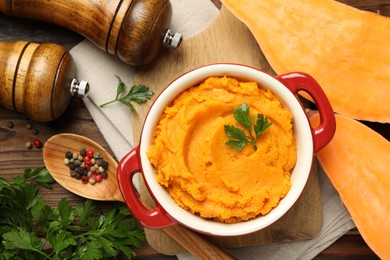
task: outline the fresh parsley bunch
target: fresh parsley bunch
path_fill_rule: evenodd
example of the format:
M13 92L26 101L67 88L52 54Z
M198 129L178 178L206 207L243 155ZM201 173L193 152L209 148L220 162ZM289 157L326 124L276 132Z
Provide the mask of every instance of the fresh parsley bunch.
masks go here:
M273 124L262 114L257 114L256 123L254 115L249 115L250 106L244 102L242 105L234 109L234 117L245 129L239 128L232 125L224 125L224 130L227 136L231 138L225 144L233 148L238 151L242 150L247 144L252 144L254 150L257 150L257 141L260 135L268 128ZM249 133L249 140L246 135L245 130ZM255 121L253 128L254 135L253 135L251 127Z
M0 235L1 239L0 250L0 259L114 259L121 251L129 258L136 256L131 246L141 246L140 240L145 239L144 233L139 227L138 223L123 204L118 205L105 214L96 210L91 200L87 200L84 204L80 204L73 208L65 197L60 201L57 208L53 208L46 204L42 197L37 194L38 190L37 183L49 188L54 181L46 169L43 167L33 170L27 168L21 176L16 176L12 184L0 176Z

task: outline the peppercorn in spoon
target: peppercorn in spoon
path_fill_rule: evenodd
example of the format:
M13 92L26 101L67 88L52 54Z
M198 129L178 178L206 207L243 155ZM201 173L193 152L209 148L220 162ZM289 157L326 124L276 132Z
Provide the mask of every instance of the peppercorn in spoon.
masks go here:
M102 147L98 144L90 139L80 135L64 133L53 136L45 143L43 150L43 159L47 169L55 180L66 189L82 197L103 201L124 201L118 186L116 174L117 163L113 157ZM87 179L81 177L87 177L88 170L94 167L87 158L93 158L93 156L88 156L79 152L85 149L87 151L92 151L96 154L100 154L100 158L104 160L108 165L105 170L106 177L100 182L94 185L90 185ZM74 160L84 164L81 166L77 164L81 176L76 179L74 175L76 174L75 168L70 169L68 160ZM72 158L75 153L77 154L76 158ZM72 155L67 158L67 153ZM98 166L95 172L99 172ZM84 163L84 157L86 161ZM83 158L78 158L80 156Z
M55 180L66 189L82 197L94 200L105 201L124 201L118 185L116 172L117 164L115 160L105 149L95 142L86 137L74 134L62 133L51 137L45 144L43 150L43 159L47 169ZM88 182L84 182L79 179L74 178L73 173L74 169L70 169L69 164L65 159L79 159L74 156L76 158L66 158L66 152L79 152L83 149L90 150L100 153L102 159L109 164L106 170L107 178L98 183L92 185ZM211 259L236 259L220 248L184 227L179 225L175 225L162 230L169 236L195 256L200 259L210 258ZM82 161L80 157L80 166ZM84 162L85 169L85 159Z

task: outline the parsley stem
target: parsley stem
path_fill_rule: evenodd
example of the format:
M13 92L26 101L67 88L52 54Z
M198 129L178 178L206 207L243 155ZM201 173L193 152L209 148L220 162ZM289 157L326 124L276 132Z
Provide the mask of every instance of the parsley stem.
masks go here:
M113 100L100 105L100 107L103 107L113 103L117 101L117 99L115 99Z
M32 251L33 251L42 255L47 259L51 259L51 257L40 250L33 248L32 247Z
M252 141L251 145L252 144L255 151L257 150L256 140Z
M253 146L255 150L257 150L256 141L253 137L252 132L250 127L246 129L248 130L251 142L250 142Z

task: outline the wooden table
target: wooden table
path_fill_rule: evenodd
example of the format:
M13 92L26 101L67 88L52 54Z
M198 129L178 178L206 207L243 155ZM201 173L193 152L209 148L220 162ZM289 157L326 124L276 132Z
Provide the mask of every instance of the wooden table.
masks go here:
M63 116L51 123L39 123L31 121L23 115L0 107L0 176L10 179L15 175L22 173L25 168L33 168L43 166L42 149L27 149L24 144L38 138L44 142L51 136L58 133L69 132L84 135L96 141L109 151L111 151L81 99L73 98L69 107ZM69 49L81 41L82 37L72 32L54 25L38 22L34 22L7 16L0 14L0 41L11 41L24 40L36 42L56 42ZM318 255L315 259L354 259L358 258L371 259L379 259L366 244L355 228L342 237ZM61 197L68 197L73 206L83 200L79 197L72 194L56 184L50 193L42 189L41 194L50 205L55 206ZM354 0L341 1L343 2L364 9L372 11L379 11L382 15L390 16L390 3L386 1L374 1ZM177 259L173 256L163 256L152 249L145 241L143 247L135 250L138 255L137 259ZM370 125L389 139L389 125L371 124ZM100 201L99 206L103 208L110 208L110 203ZM39 133L35 134L25 126L30 123ZM221 6L218 0L212 0L217 6ZM12 129L8 125L9 121L13 123Z

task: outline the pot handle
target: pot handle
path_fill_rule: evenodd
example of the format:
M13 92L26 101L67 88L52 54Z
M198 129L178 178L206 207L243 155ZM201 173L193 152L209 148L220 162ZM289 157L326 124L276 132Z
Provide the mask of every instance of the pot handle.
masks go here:
M312 137L313 135L314 151L315 153L319 151L330 142L334 135L336 126L334 113L329 101L324 92L316 80L309 75L305 73L301 72L294 72L276 76L276 79L286 86L294 95L297 95L299 91L304 91L310 95L313 99L318 109L320 116L320 125L316 128L311 127Z
M156 201L156 207L152 209L147 209L144 205L140 200L138 196L132 181L133 178L136 173L140 172L143 174L141 165L140 160L140 152L139 145L125 156L121 160L118 165L117 172L117 176L119 187L123 196L125 202L127 206L137 220L144 226L148 228L153 229L164 228L170 226L178 224L171 219L164 209Z

